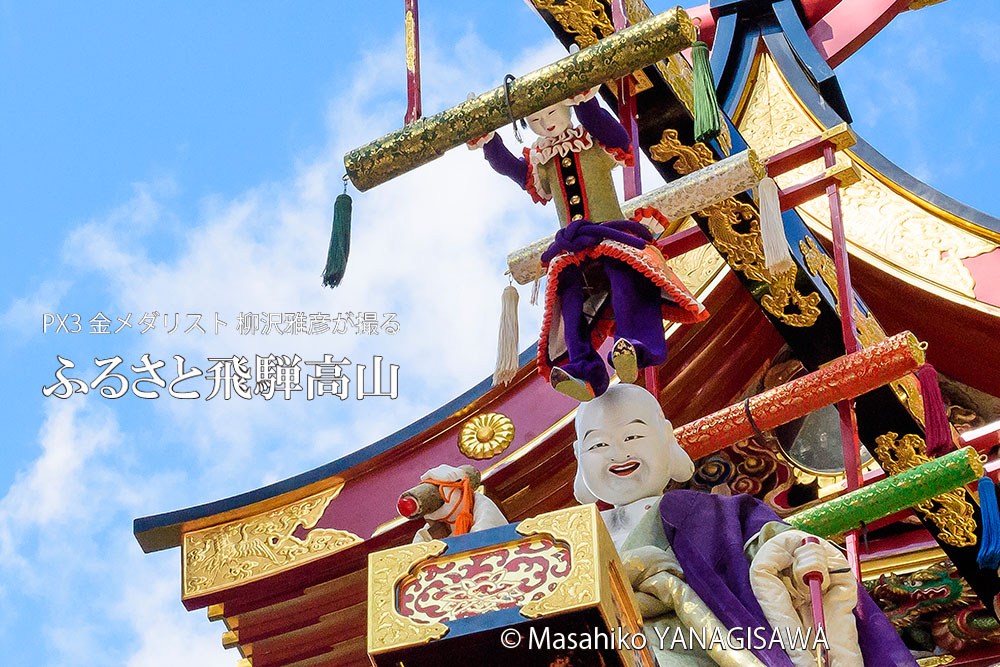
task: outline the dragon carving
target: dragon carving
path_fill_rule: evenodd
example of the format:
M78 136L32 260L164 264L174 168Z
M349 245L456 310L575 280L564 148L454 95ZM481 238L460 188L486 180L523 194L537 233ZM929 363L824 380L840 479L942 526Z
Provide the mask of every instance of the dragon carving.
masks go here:
M951 653L986 644L1000 644L1000 624L990 611L986 610L962 578L958 570L949 559L908 575L881 575L877 581L865 582L870 594L911 648L932 651L937 647Z

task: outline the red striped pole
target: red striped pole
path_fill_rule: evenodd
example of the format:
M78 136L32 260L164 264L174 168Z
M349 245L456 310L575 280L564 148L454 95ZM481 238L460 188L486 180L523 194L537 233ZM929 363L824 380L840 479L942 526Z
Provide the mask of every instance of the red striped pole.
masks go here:
M407 78L407 110L403 123L408 124L420 118L422 114L421 105L419 41L419 32L417 0L404 0L405 6L404 34L405 38Z

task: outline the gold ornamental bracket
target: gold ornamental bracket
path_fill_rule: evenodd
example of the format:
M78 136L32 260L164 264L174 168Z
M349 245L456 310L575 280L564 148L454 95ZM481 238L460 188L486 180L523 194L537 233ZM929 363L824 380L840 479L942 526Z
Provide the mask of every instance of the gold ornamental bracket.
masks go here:
M182 539L182 599L189 600L237 587L278 573L343 550L364 541L360 537L348 531L315 527L332 501L342 489L340 485L286 505L223 524L185 532ZM301 528L307 531L304 538L298 538L295 533Z
M416 622L401 615L396 607L396 590L401 581L409 575L417 565L444 552L448 546L440 540L432 540L369 554L368 577L367 650L369 654L383 653L405 646L424 643L439 639L448 632L448 627L441 622L424 623Z
M510 122L511 117L522 118L610 80L615 80L690 47L695 38L694 26L683 8L676 7L610 35L592 45L551 64L514 80L509 87L510 101L509 108L503 86L430 117L417 120L345 155L345 165L348 176L358 190L365 191L433 160L448 150L496 130Z

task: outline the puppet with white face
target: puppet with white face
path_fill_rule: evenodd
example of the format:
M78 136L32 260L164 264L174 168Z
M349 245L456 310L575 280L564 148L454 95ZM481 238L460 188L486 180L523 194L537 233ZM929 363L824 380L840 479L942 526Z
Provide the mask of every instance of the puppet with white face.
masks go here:
M602 513L616 546L620 546L636 523L661 496L666 485L672 480L683 482L690 479L694 470L693 462L677 443L670 422L665 419L658 403L646 390L634 385L618 385L608 390L600 399L582 404L578 409L576 420L577 439L574 444L578 463L578 470L574 486L575 497L581 503L601 500L615 507Z
M632 165L634 158L630 137L624 127L595 100L596 88L528 116L526 121L539 138L517 158L510 153L499 136L491 133L469 145L483 148L485 157L495 170L511 178L539 204L554 200L561 228L541 259L548 272L544 315L538 355L539 369L556 389L584 402L603 393L609 384L608 368L597 351L605 337L614 334L615 344L607 359L623 382L635 383L640 369L662 363L666 358L663 320L693 322L706 318L707 312L669 268L654 242L652 232L639 220L650 214L647 210L625 220L610 174L619 165ZM573 126L571 108L581 125Z
M717 646L704 650L659 649L658 635L691 628L727 636L730 629L759 628L770 638L773 628L790 632L812 630L812 618L805 572L819 572L823 581L826 639L832 666L916 664L891 625L846 568L846 559L829 541L806 542L807 534L785 525L769 507L749 495L724 496L689 490L662 491L671 481L684 482L692 477L695 465L678 444L656 398L639 386L619 384L577 409L575 448L578 466L574 491L579 502L603 501L613 507L601 512L623 561L644 619L644 628L661 667L672 665L760 665L794 667L816 664L816 654L808 650L783 650L780 644L746 651Z

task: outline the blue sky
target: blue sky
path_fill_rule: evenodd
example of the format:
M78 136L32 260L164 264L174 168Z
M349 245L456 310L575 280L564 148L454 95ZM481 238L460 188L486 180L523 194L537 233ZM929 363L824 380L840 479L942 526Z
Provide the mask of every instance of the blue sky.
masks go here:
M179 552L143 556L131 535L131 519L241 492L330 461L397 429L456 395L491 372L505 253L552 230L551 210L538 208L487 169L479 156L463 149L361 196L355 193L355 230L348 276L337 291L322 290L319 282L344 152L400 125L405 106L400 3L100 3L0 3L0 10L0 214L9 242L0 290L5 448L0 463L0 646L7 664L30 665L232 665L237 656L220 648L221 627L179 605ZM898 164L952 196L998 216L990 148L1000 97L1000 60L988 37L1000 33L1000 8L988 0L962 0L903 15L837 71L860 134ZM207 357L276 353L319 359L325 352L368 364L374 354L400 365L399 399L204 401L210 383L194 380L203 400L103 398L95 391L63 401L40 392L55 381L56 354L75 361L80 378L95 378L93 359L118 355L133 365L145 354L168 361L163 376L172 379L174 354L205 370ZM548 30L521 1L501 3L423 2L421 9L426 112L434 112L560 55ZM234 320L242 312L395 312L401 326L396 336L240 336ZM220 334L138 333L138 318L151 313L201 313L209 324L216 312L230 325ZM113 336L42 332L42 313L79 313L85 332L98 310L114 321L131 312L133 328ZM522 307L523 345L537 328L538 311Z

